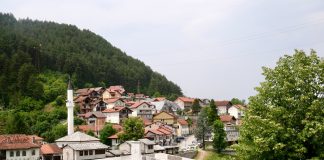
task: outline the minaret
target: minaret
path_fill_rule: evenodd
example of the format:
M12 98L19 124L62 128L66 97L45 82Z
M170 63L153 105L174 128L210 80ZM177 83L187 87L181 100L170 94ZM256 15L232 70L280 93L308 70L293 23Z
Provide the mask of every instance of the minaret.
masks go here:
M67 91L67 97L66 106L68 110L67 112L68 116L67 114L68 130L68 135L73 134L74 132L74 120L73 113L74 109L73 94L73 88L71 83L70 76L69 79Z

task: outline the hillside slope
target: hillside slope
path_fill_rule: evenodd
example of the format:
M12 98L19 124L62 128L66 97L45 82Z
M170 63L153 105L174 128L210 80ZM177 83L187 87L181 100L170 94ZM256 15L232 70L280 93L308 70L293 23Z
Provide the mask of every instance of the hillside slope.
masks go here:
M140 92L151 95L157 92L163 95L168 96L173 94L178 95L183 95L180 87L168 80L162 75L153 71L142 62L127 55L101 37L88 30L80 30L76 26L49 22L35 21L27 19L18 20L11 14L6 14L0 13L0 102L0 106L9 106L18 103L21 97L30 97L34 100L40 100L44 99L44 84L39 77L40 74L52 77L51 73L56 73L53 75L61 75L65 82L68 73L72 76L74 85L78 88L96 86L123 85L128 92L136 92L138 83L140 83ZM48 98L46 103L55 100Z

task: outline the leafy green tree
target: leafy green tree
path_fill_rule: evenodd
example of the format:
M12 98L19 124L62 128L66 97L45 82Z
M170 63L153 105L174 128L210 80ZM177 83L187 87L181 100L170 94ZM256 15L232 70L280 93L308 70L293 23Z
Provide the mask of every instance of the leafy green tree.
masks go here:
M257 95L249 98L249 105L243 125L240 129L240 138L239 145L237 149L240 159L310 159L316 157L320 159L324 159L324 108L323 110L324 102L323 96L324 90L324 61L317 56L314 50L311 51L310 55L306 55L302 50L296 50L292 56L286 55L279 60L274 68L263 68L263 74L266 78L257 89Z
M8 116L8 120L6 124L6 129L5 129L7 134L28 134L29 132L28 124L26 123L25 118L23 114L19 112L13 113L11 112Z
M86 124L85 120L82 119L77 117L74 117L74 124L77 125L82 125Z
M88 130L87 133L87 135L94 137L96 137L93 131L92 130Z
M26 112L34 110L41 110L43 107L42 101L38 101L30 97L22 97L18 104L16 108L21 111L26 111Z
M218 119L219 119L219 117L217 111L217 107L213 99L210 101L208 113L208 123L211 125L213 125L215 120Z
M159 93L158 91L154 93L152 97L156 98L157 97L161 97L160 91Z
M198 140L202 140L203 144L203 149L205 149L205 139L212 134L211 133L212 128L208 123L208 108L206 107L201 110L202 111L198 114L197 125L194 134L197 139Z
M240 104L241 105L245 105L245 100L243 99L241 100L237 98L233 98L232 97L231 102L233 105Z
M101 131L100 130L100 134L99 138L101 142L107 145L110 145L111 147L111 140L107 138L110 137L112 135L113 135L118 132L112 127L112 124L108 123L108 125L107 123Z
M223 123L218 119L217 118L214 122L213 127L213 148L219 153L224 149L225 149L227 143L226 140L226 134L225 132Z
M123 134L119 135L121 141L134 140L136 141L137 140L144 137L144 125L143 120L139 117L129 117L123 122L123 126L124 130Z
M58 139L67 135L67 126L62 124L58 124L56 125L49 131L42 134L41 136L44 137L46 142L52 143L57 139Z
M200 112L201 108L200 103L199 105L199 100L197 99L195 99L192 106L192 113L194 114L198 114Z

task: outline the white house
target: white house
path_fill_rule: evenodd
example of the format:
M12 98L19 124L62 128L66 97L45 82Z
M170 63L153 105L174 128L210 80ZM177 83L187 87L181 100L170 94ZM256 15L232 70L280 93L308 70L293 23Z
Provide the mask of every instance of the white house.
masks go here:
M186 120L182 119L178 119L177 122L178 128L176 129L177 135L178 136L185 136L189 135L189 129L188 122Z
M154 153L154 148L152 147L156 144L155 143L154 141L151 141L147 139L139 139L141 147L141 153L144 154L150 154ZM131 153L131 143L127 141L119 145L119 150L124 151Z
M228 113L233 116L237 119L242 119L240 118L244 117L244 112L246 108L244 106L240 105L234 105L230 107L229 106Z
M106 122L119 124L123 122L122 121L126 118L127 118L132 114L132 110L127 107L112 107L114 108L110 108L103 111L103 113L106 117Z
M145 102L137 102L133 104L130 108L132 111L132 116L136 117L139 116L143 118L152 119L153 115L154 114L156 110L155 111L155 106L150 104L151 103Z
M62 148L68 144L91 143L100 143L100 140L97 138L93 137L81 132L76 132L74 133L58 139L55 141L58 146Z
M221 115L226 114L228 113L228 109L232 106L232 103L229 101L225 101L225 100L223 101L215 101L215 105L217 106L218 114Z
M108 110L110 108L117 107L115 106L121 107L119 106L125 107L125 102L120 98L113 98L105 100L106 104L107 102L107 106Z
M34 160L38 160L40 157L40 144L37 144L34 138L30 136L22 134L13 134L11 135L0 135L0 159L10 160L25 159Z
M174 102L183 110L187 108L188 109L190 109L193 104L194 100L193 98L183 97L178 97Z
M108 148L109 147L101 143L82 143L80 144L69 144L63 147L63 160L83 160L94 159L105 158L106 156L106 151Z

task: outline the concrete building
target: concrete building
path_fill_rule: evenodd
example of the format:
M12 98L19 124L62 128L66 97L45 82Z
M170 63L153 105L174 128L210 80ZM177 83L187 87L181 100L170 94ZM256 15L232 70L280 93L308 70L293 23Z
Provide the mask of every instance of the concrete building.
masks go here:
M80 143L78 144L69 144L63 147L63 160L83 160L105 158L106 156L106 151L108 148L109 147L101 143Z
M30 136L22 134L14 134L10 135L0 135L0 160L16 160L20 159L37 160L40 158L40 145L36 142L34 138Z

